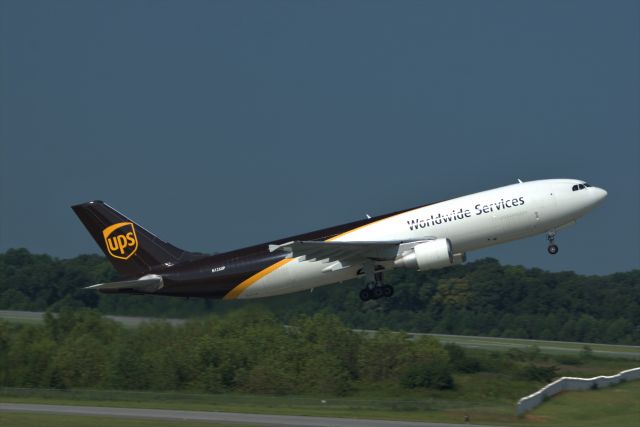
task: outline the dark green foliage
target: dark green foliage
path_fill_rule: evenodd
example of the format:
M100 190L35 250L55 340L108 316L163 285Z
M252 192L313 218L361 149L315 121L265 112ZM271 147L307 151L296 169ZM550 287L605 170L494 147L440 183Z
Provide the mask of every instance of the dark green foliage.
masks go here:
M473 375L531 381L538 385L553 380L559 372L551 363L554 357L543 354L536 348L499 352L463 349L454 345L443 346L430 336L410 340L406 334L385 331L375 334L357 333L348 328L334 315L326 313L298 317L292 325L284 326L272 312L255 306L238 310L223 316L210 316L175 326L165 321L148 322L134 328L128 328L100 316L97 311L88 309L72 310L67 308L58 314L47 313L43 323L33 325L0 321L0 387L75 388L203 392L212 393L241 392L264 394L307 394L326 396L342 396L358 390L410 388L445 389L455 388L454 377L462 385L471 370L480 372Z
M483 370L482 364L480 359L476 357L472 357L468 356L464 348L456 344L448 343L444 347L448 354L452 367L456 372L469 373L479 372L479 371Z
M309 317L300 317L293 326L284 327L271 312L263 309L242 309L222 317L213 316L177 326L161 321L147 323L135 328L125 328L89 309L74 310L65 309L58 316L47 312L45 323L37 325L15 324L0 321L0 386L55 388L96 388L167 391L172 390L191 390L217 393L231 391L270 394L308 393L341 396L352 392L356 381L373 386L380 382L402 384L408 387L448 388L453 386L448 354L436 340L428 338L413 341L401 334L384 333L371 338L347 329L335 315L322 313Z
M407 362L407 366L402 368L401 384L408 388L419 388L446 389L453 388L454 382L448 352L434 339L430 337L426 337L413 342L409 349L411 356Z
M545 354L541 353L540 349L536 345L532 345L525 349L512 348L507 351L507 356L513 360L518 361L526 361L530 362L542 360L545 360L549 357Z
M102 318L99 313L86 309L76 311L64 310L57 318L47 313L44 325L34 326L21 326L2 324L0 330L4 330L8 339L8 349L0 348L0 359L6 360L6 368L0 375L4 384L11 386L46 387L66 388L72 386L86 387L90 386L99 387L108 385L108 369L113 355L111 345L118 339L121 327L113 322Z
M519 376L523 379L528 380L542 382L550 382L557 377L557 366L548 366L538 365L531 363L521 368L519 372Z
M188 317L214 312L220 314L236 310L240 307L268 307L278 320L292 325L299 316L325 311L333 313L349 328L403 330L407 331L592 342L603 342L640 345L640 270L603 276L581 276L571 272L553 273L516 266L501 266L495 259L485 259L459 266L427 272L398 269L387 274L385 280L396 288L393 298L362 303L356 294L362 283L356 281L315 289L313 293L305 292L257 301L220 301L121 295L107 295L81 290L83 286L118 279L104 256L85 255L65 260L31 254L26 249L12 249L0 255L0 309L38 310L87 307L96 308L103 313L166 317ZM354 360L347 369L350 377L354 375ZM335 354L344 361L344 355Z
M453 378L449 370L441 366L426 362L420 362L407 369L402 376L401 381L402 385L408 388L415 388L420 387L438 389L446 389L453 388Z
M581 365L585 362L584 361L583 359L577 356L573 355L557 355L552 358L557 362L557 363L565 365L574 366Z

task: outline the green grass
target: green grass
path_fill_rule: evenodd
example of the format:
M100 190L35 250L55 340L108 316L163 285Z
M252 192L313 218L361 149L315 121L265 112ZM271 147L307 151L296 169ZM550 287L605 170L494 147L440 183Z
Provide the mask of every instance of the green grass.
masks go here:
M470 401L431 397L423 395L409 393L402 399L385 397L390 391L386 391L380 396L373 395L342 398L299 396L274 396L223 394L145 393L106 391L76 390L69 391L37 390L21 391L4 389L0 394L0 400L4 402L101 406L189 410L195 410L313 416L399 420L461 422L465 414L470 413L475 419L496 422L506 425L514 418L514 403L506 399L501 402L489 401Z
M492 397L492 393L501 394L500 389L508 384L486 376L485 399L481 398L482 388L476 384L470 395L480 396L478 400L462 400L452 390L450 396L443 395L439 398L408 396L402 399L379 396L325 399L307 396L281 396L275 397L255 395L220 394L201 394L75 390L64 391L48 390L29 390L21 394L17 389L10 393L5 388L0 395L0 401L10 402L101 406L256 413L271 414L423 421L461 423L468 414L473 423L498 425L531 426L613 425L638 427L640 394L640 382L629 382L608 389L567 393L554 397L522 418L515 417L515 401L509 399ZM112 421L108 425L146 425L140 424L116 424ZM94 427L103 424L86 424ZM64 423L59 425L84 425Z
M473 423L518 426L600 426L609 425L638 427L640 418L640 381L629 382L606 389L581 392L568 392L554 397L522 418L515 417L515 401L504 397L503 388L517 387L505 380L488 376L484 380L484 389L477 383L467 397L478 396L485 390L484 399L462 399L453 391L443 394L438 398L408 394L405 399L383 397L393 391L387 390L376 395L334 399L316 397L302 396L254 396L231 394L201 394L75 390L71 391L31 390L22 395L16 390L10 394L5 388L0 395L0 400L6 402L80 405L235 412L336 417L443 422L462 422L465 415L469 415ZM130 426L160 425L173 426L178 424L167 422L163 424L146 424L140 420L123 420L133 424L115 424L111 419L104 424L89 422L91 417L76 416L88 422L76 424L65 421L77 417L60 416L60 424L46 423L47 426L65 426L88 425L98 427L103 425ZM8 423L3 412L0 416L1 426L45 425L37 420L40 415L14 414ZM180 423L181 426L202 425Z
M39 414L12 412L2 412L0 415L0 424L3 427L110 427L204 427L202 425L218 427L242 427L244 425L235 424L220 424L201 422L148 420L142 419L132 419L76 415ZM251 427L248 424L243 427Z
M318 395L277 396L236 393L211 394L182 392L121 391L76 389L64 390L0 388L0 401L13 402L168 409L218 411L253 413L348 417L424 421L461 422L468 413L476 423L510 425L515 422L515 405L518 400L542 387L544 383L515 378L511 373L480 372L473 374L454 374L456 389L450 390L407 389L397 384L378 384L375 388L357 383L355 393L346 397L337 397ZM613 374L632 367L637 363L627 359L587 358L580 360L580 365L559 365L559 375L586 377ZM544 363L555 364L553 356L545 356L550 359Z

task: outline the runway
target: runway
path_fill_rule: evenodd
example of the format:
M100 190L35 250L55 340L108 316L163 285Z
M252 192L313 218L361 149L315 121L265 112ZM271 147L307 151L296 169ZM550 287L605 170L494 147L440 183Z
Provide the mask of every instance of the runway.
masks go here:
M246 424L258 426L307 427L468 427L468 424L451 424L399 421L318 417L235 413L196 411L124 408L34 404L0 403L0 412L26 412L30 413L98 416L121 418L153 419L173 421L193 421L217 423L229 423Z

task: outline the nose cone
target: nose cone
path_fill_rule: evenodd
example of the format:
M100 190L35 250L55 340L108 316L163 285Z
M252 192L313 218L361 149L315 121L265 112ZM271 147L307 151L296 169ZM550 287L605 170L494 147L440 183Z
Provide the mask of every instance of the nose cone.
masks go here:
M607 191L601 188L595 187L591 188L593 196L594 201L595 205L601 203L607 196L608 195Z

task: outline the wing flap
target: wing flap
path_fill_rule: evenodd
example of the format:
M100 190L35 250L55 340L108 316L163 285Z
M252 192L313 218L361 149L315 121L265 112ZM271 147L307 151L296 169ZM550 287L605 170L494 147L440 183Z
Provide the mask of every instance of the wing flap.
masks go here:
M344 263L351 263L369 259L381 261L395 259L398 254L399 249L403 242L399 241L370 241L364 242L360 241L352 242L322 241L293 241L278 245L274 244L269 246L270 252L279 251L283 251L289 253L291 257L303 257L307 261L340 261Z

